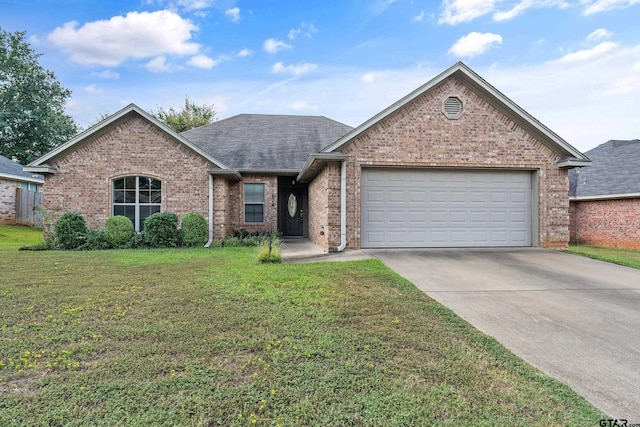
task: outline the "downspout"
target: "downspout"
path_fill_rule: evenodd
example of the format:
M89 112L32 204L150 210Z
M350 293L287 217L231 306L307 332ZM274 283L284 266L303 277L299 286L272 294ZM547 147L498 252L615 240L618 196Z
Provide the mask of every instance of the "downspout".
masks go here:
M338 252L342 252L346 247L347 243L346 222L347 218L346 205L346 170L347 172L346 164L346 160L342 160L341 164L341 168L340 203L341 214L340 215L341 223L340 246L336 247Z
M209 198L208 221L208 236L209 236L208 240L204 246L205 248L209 248L213 241L214 230L213 219L213 215L214 203L213 199L214 193L214 184L213 175L209 174Z

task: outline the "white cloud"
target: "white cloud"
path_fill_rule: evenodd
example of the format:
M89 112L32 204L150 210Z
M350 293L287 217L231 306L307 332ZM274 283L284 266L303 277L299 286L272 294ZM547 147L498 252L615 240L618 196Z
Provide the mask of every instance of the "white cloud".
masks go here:
M412 20L416 22L421 22L423 21L425 16L425 12L423 11L422 11L417 15L413 16Z
M83 90L87 93L94 94L98 94L102 93L102 90L98 89L96 85L94 84L87 86Z
M290 65L286 66L281 62L276 62L272 67L272 73L277 74L287 73L296 76L300 76L309 73L313 71L317 68L317 64L307 63L300 64L296 65Z
M289 104L289 108L294 111L315 111L317 110L317 106L312 104L310 104L306 101L302 100L297 100L299 101L294 101Z
M245 48L241 50L240 50L237 55L239 57L247 57L252 55L253 53L253 51L246 48Z
M583 10L584 15L589 15L593 14L607 11L615 9L621 9L629 7L635 4L640 4L640 0L583 0L582 3L585 7L584 12Z
M238 22L240 19L240 10L238 7L234 7L229 9L225 11L225 15L233 22Z
M311 38L313 34L317 33L318 29L311 23L302 22L299 26L290 30L288 34L288 39L291 40L295 39L299 35L301 34L307 38Z
M368 84L374 83L383 79L383 73L379 72L369 72L364 74L361 77L361 82Z
M618 44L614 42L603 42L590 49L586 49L571 53L564 56L556 60L561 63L569 63L582 62L591 60L595 59L616 48Z
M159 56L148 62L145 66L146 69L152 72L157 73L164 72L168 72L172 70L172 66L166 62L166 56Z
M189 65L197 68L210 69L217 65L219 62L205 55L197 55L189 59L187 63Z
M496 0L444 0L444 9L441 14L438 21L439 24L447 24L454 25L471 21L479 17L491 12L494 8Z
M291 45L287 44L282 41L273 38L266 40L264 43L264 50L269 53L275 53L279 51L284 49L288 49L292 47Z
M594 31L588 35L587 40L590 41L594 41L606 38L610 38L612 36L612 32L609 31L603 28L601 28Z
M397 2L397 0L375 0L369 7L369 11L373 16L377 16L385 12L388 7Z
M76 21L68 22L52 31L47 37L50 42L71 54L72 61L82 64L91 65L116 66L129 59L143 59L167 54L180 56L197 54L200 49L200 45L190 41L193 32L199 29L191 21L184 19L177 14L167 10L152 12L130 12L125 16L115 16L108 20L90 22L80 26Z
M569 7L569 4L564 0L521 0L521 1L511 8L511 9L494 13L493 20L498 22L512 19L519 15L520 15L530 8L555 7L561 8L561 9Z
M456 41L454 45L450 48L449 53L460 58L471 58L487 51L491 46L502 43L502 38L500 35L492 33L484 33L472 32L467 35L462 37Z
M92 75L103 79L112 80L118 80L120 77L120 73L109 70L103 70L105 71L91 73L93 74Z

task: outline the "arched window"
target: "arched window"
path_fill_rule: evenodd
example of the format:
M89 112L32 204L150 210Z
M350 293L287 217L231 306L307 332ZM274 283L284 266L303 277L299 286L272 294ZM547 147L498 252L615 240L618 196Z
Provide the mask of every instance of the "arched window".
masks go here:
M142 231L144 227L144 219L150 215L161 211L161 181L150 177L138 176L129 176L113 180L113 215L121 215L129 217L134 225L136 231Z

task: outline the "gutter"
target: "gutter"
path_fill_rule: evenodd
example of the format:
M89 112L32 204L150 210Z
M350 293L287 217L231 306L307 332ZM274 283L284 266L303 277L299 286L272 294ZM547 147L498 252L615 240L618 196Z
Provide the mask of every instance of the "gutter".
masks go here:
M640 193L627 193L623 194L602 195L592 196L570 196L568 200L577 202L582 201L614 200L627 199L633 199L640 198Z
M213 215L214 203L213 198L214 194L213 183L214 185L213 175L209 174L209 198L208 221L208 240L204 246L205 248L209 248L213 241L214 226L213 225Z
M337 247L337 251L341 252L345 249L347 244L346 225L346 171L346 160L341 161L341 169L340 192L341 190L340 199L340 213L341 223L340 246Z

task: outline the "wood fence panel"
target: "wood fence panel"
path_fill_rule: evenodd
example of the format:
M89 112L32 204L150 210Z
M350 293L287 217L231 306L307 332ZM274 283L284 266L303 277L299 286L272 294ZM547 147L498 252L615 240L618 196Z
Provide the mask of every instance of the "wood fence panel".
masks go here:
M25 225L41 227L43 226L43 221L42 214L39 210L33 209L37 206L42 204L44 197L43 193L33 191L20 188L16 188L16 223L20 225Z

